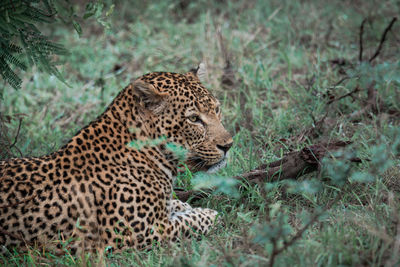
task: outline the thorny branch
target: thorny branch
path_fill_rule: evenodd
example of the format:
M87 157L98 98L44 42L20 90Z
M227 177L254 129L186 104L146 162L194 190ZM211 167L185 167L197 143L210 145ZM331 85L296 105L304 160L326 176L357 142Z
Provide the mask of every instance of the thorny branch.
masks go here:
M312 225L316 222L321 215L328 210L335 204L339 201L342 195L341 193L338 193L334 199L325 205L325 206L322 211L318 211L314 213L308 223L305 224L301 229L297 231L295 235L291 237L291 239L283 242L283 246L281 248L277 248L277 243L275 240L273 243L273 250L270 259L269 266L273 267L276 256L277 256L284 251L289 247L295 243L298 239L302 237L303 233Z
M365 103L364 108L358 111L353 112L350 116L350 118L358 117L358 116L363 114L372 108L374 112L377 110L376 95L374 88L375 83L373 82L367 87L368 94L367 99L362 101ZM376 50L374 54L368 61L370 63L378 57L382 49L383 45L386 40L387 34L392 28L394 24L397 20L397 17L394 17L382 33L379 45ZM360 26L359 37L359 62L363 62L363 42L364 26L368 20L367 18L362 21ZM327 105L331 104L342 99L350 96L354 98L354 94L361 91L361 89L358 84L353 90L345 94L338 97L334 97L328 100ZM352 66L352 64L345 59L335 59L330 62L339 65L347 65ZM350 78L347 74L332 87L335 87L339 85Z

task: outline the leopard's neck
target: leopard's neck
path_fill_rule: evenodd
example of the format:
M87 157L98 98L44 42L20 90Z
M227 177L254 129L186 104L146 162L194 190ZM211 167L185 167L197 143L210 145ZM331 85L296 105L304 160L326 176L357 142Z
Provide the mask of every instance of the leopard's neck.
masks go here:
M167 149L165 145L167 142L161 132L157 132L157 127L151 116L144 111L135 103L131 93L132 87L130 85L123 90L119 94L107 108L97 119L81 130L61 149L65 151L74 149L74 153L84 153L89 150L98 155L99 160L105 161L110 160L116 163L121 162L125 159L123 154L140 154L151 161L170 177L176 176L177 172L178 160L171 151ZM95 147L88 147L91 143Z

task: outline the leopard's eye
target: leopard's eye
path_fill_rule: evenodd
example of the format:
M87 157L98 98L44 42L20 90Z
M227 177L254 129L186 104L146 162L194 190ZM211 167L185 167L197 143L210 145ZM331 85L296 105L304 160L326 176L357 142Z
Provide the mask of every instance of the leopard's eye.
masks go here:
M189 121L194 122L192 123L197 123L202 122L199 116L197 115L193 115L189 117L188 116Z

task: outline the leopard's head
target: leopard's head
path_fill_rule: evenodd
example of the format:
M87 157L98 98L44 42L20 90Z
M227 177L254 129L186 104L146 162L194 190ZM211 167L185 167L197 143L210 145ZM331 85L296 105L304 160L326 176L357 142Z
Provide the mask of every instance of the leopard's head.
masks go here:
M206 171L213 172L224 166L226 162L228 151L232 145L232 137L223 126L221 122L221 110L220 103L201 83L199 78L204 71L202 63L198 68L185 74L170 73L166 72L152 73L142 76L133 83L134 90L143 107L148 111L148 116L153 129L161 136L166 136L168 141L176 143L187 150L185 162L191 171Z

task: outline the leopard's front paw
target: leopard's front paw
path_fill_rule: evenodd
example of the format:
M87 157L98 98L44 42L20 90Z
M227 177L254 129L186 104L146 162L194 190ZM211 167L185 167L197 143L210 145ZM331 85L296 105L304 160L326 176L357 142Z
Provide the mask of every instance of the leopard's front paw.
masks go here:
M221 218L221 214L218 211L207 208L196 208L198 211L205 215L208 220L209 223L213 225L218 224L219 224L223 223Z

